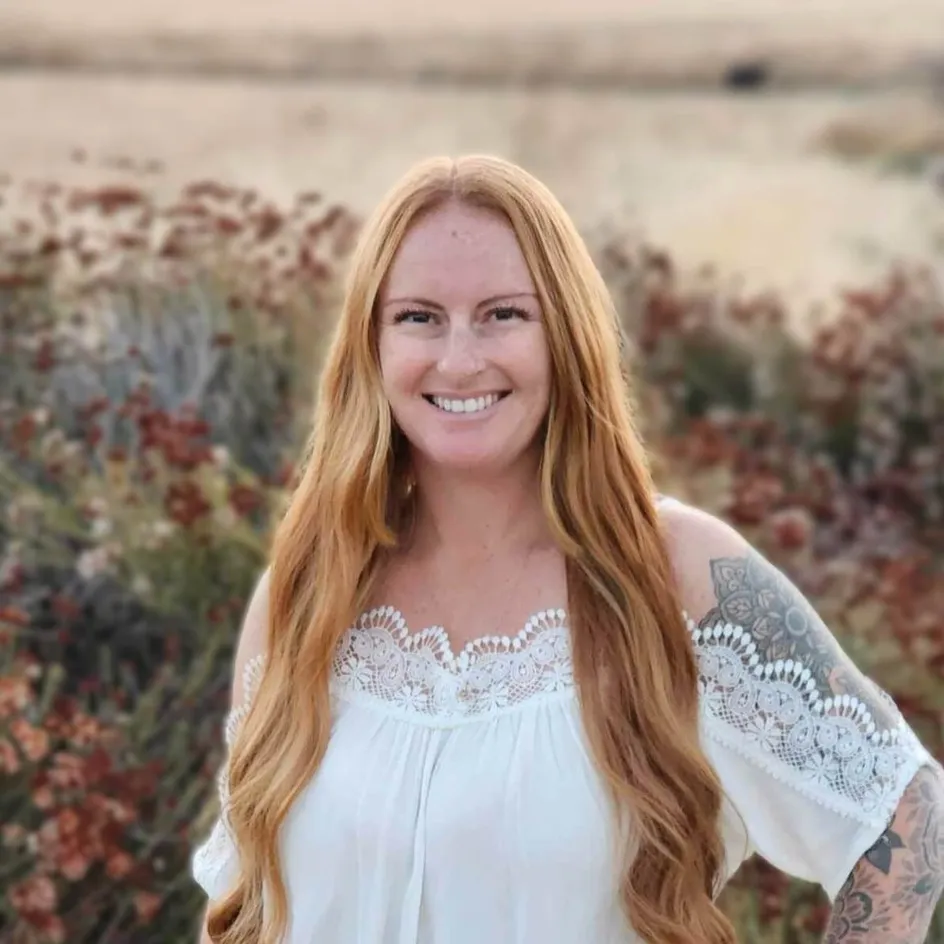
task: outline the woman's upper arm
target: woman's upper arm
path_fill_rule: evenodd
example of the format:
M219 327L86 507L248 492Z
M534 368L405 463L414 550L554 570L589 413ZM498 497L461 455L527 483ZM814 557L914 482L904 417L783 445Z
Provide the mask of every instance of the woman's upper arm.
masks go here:
M859 701L870 714L878 730L896 727L901 718L891 700L855 666L811 604L791 581L729 525L704 512L675 502L664 514L667 534L683 604L693 627L703 630L726 624L744 629L755 649L755 663L770 664L791 662L810 674L809 695L827 698L847 697Z
M833 894L859 858L885 829L904 791L920 767L933 762L901 716L893 701L856 667L799 589L733 529L712 516L679 503L667 502L662 511L665 532L700 669L703 742L727 793L744 821L753 848L783 871L820 883Z
M224 723L224 738L227 754L233 743L237 730L248 713L263 670L268 632L269 592L269 577L267 569L261 576L252 594L244 615L234 658L231 691L231 706ZM192 875L211 900L221 897L237 875L238 855L230 830L227 813L229 798L227 768L228 756L219 770L217 781L220 813L209 836L194 852L191 867Z

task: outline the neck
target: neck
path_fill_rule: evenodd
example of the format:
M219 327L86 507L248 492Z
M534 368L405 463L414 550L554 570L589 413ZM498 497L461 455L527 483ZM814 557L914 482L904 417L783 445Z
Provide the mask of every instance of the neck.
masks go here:
M416 521L411 544L416 552L440 554L471 561L519 548L530 548L550 540L550 533L545 519L537 476L537 461L527 461L499 475L473 476L436 468L416 467Z

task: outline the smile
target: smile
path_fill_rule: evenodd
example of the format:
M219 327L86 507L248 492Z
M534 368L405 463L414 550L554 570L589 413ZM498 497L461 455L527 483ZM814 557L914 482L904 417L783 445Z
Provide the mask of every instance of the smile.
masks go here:
M507 396L509 391L497 393L491 393L478 397L459 399L449 398L432 395L424 395L424 399L442 411L452 413L471 414L480 413L492 407Z

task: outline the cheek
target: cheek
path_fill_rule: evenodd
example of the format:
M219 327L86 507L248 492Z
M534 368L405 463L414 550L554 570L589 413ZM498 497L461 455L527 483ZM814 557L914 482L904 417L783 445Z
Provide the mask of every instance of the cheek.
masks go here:
M522 339L520 343L506 351L510 371L517 377L518 381L536 393L546 397L549 391L551 378L551 369L550 352L542 333Z
M394 396L420 381L427 363L414 344L405 344L395 339L381 340L378 350L382 381L388 395Z

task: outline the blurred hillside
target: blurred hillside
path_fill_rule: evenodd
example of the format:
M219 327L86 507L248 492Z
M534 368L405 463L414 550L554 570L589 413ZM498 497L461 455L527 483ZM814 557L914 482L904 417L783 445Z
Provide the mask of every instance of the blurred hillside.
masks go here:
M0 61L10 66L39 65L160 71L231 72L289 75L391 75L488 79L534 77L617 83L687 83L712 81L734 61L763 61L774 78L791 83L817 81L889 81L926 74L944 60L944 7L935 0L912 0L894 5L882 0L826 0L788 4L778 0L664 0L629 4L619 0L519 0L443 6L420 0L352 0L343 4L316 4L293 0L265 3L254 0L140 0L134 4L95 0L65 5L55 0L8 0L0 14Z
M773 287L805 302L832 297L836 286L869 282L898 259L936 259L944 227L944 93L944 5L937 0L776 3L772 0L638 3L604 0L510 3L493 0L447 8L416 0L351 0L343 4L246 0L139 0L135 3L8 0L0 10L0 109L5 118L0 173L78 183L123 180L135 166L149 167L148 185L167 196L195 177L220 178L284 197L314 186L364 212L409 163L432 152L493 151L523 163L553 186L584 229L619 226L667 247L683 265L714 264L756 288ZM731 79L756 83L733 95Z

